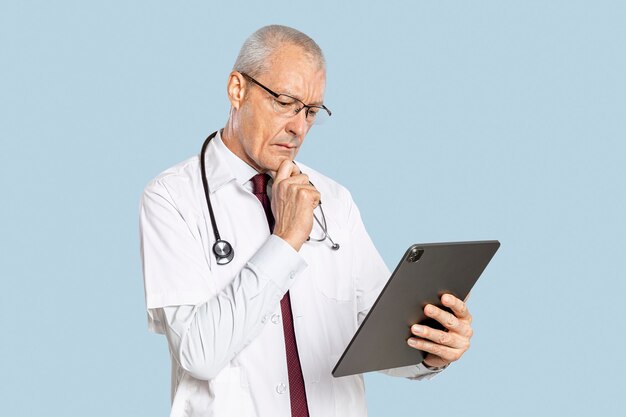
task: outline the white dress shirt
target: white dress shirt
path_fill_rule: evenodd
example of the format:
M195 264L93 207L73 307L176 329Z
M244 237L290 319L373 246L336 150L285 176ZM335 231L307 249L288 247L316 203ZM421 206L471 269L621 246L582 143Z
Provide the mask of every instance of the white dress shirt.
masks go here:
M172 417L229 416L290 416L288 377L280 303L285 292L290 291L295 333L311 416L363 416L367 414L362 375L334 378L331 371L387 280L390 274L364 228L359 212L348 191L342 186L302 164L298 164L321 194L329 234L341 247L332 251L330 241L306 242L298 253L281 238L270 234L263 207L253 194L250 180L257 172L231 152L217 134L208 147L205 158L211 201L221 238L230 242L234 249L234 259L227 265L217 265L212 249L214 236L203 190L198 156L191 158L163 172L146 187L142 200L140 216L141 246L149 329L167 336L172 366ZM392 375L421 380L437 373L419 365L384 371ZM312 237L323 235L318 225L314 223Z

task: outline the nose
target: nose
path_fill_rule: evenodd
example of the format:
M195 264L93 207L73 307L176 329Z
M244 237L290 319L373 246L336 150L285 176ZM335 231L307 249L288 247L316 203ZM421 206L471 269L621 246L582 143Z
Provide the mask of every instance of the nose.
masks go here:
M288 133L292 134L302 140L310 128L310 124L306 120L306 109L303 109L294 116L290 118L286 126Z

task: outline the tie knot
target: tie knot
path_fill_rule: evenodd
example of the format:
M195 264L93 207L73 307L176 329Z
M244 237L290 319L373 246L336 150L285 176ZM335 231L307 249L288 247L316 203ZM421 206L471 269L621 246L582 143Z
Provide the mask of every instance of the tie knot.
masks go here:
M267 186L269 179L269 175L267 174L258 174L251 178L251 179L253 186L253 193L257 195L260 194L267 194Z

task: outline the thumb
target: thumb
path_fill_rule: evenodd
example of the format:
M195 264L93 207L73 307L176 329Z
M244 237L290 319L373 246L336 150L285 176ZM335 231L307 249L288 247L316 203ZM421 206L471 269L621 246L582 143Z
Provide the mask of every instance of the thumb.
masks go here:
M290 177L295 174L297 174L300 172L299 169L292 160L286 159L280 165L276 172L270 171L270 175L274 178L274 183L277 183Z

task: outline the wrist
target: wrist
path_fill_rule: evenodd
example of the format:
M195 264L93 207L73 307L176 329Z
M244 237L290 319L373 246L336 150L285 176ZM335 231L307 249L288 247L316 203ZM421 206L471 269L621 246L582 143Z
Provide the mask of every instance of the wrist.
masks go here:
M425 359L422 363L423 366L427 369L431 371L439 371L446 368L449 365L445 363L437 364L429 364Z
M299 239L295 239L288 236L283 236L282 234L278 233L274 233L274 235L280 238L290 245L296 252L300 252L299 251L304 243L304 241L300 241Z

